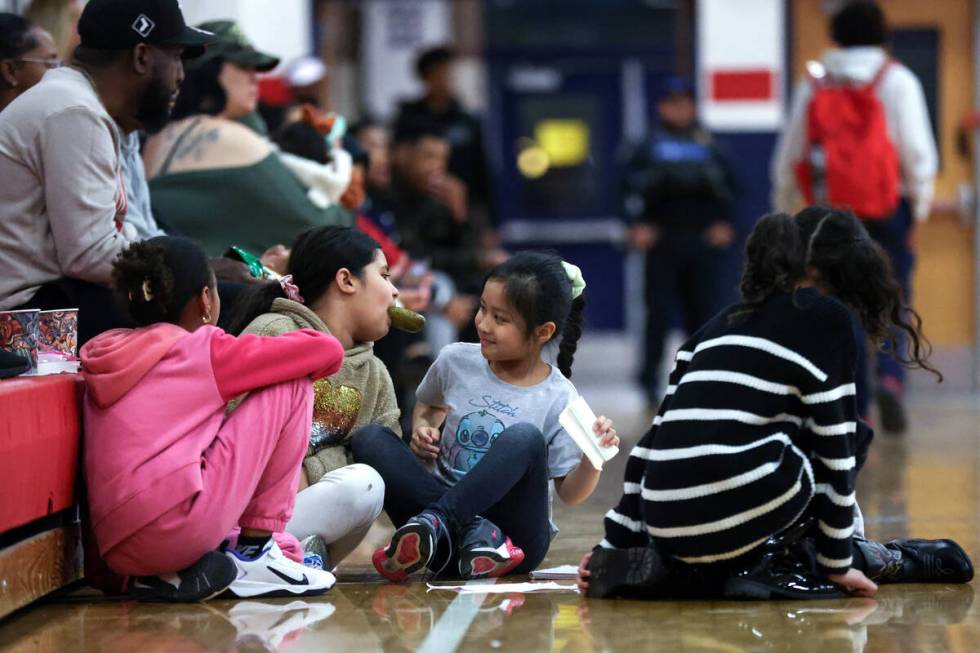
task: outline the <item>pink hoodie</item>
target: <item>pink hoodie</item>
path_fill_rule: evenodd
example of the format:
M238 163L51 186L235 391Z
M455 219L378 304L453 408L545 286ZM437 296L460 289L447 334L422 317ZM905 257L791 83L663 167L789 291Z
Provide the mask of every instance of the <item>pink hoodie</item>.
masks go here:
M227 401L245 392L301 377L322 378L338 372L344 357L343 347L333 336L306 329L275 337L245 336L236 338L215 327L204 326L191 333L173 324L159 324L135 330L117 329L98 336L80 350L87 392L84 408L85 465L93 527L102 554L202 489L201 459L223 424Z

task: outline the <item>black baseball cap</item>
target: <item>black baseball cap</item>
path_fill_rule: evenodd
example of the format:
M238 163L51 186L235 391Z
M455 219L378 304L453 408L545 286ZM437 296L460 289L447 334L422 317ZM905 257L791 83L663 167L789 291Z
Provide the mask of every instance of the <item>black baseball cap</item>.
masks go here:
M165 47L184 47L183 58L190 59L203 55L207 45L215 42L214 34L203 30L188 26L185 22L178 0L88 0L77 24L82 47L103 50L124 50L141 43Z

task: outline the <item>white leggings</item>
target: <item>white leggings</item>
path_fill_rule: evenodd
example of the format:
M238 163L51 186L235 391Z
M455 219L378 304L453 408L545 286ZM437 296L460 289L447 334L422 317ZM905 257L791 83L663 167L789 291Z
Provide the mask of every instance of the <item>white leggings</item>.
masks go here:
M292 517L286 526L286 530L300 540L313 535L320 535L328 545L332 567L336 565L356 548L366 535L370 527L382 511L385 488L383 479L372 467L362 464L352 464L328 473L317 482L298 493Z

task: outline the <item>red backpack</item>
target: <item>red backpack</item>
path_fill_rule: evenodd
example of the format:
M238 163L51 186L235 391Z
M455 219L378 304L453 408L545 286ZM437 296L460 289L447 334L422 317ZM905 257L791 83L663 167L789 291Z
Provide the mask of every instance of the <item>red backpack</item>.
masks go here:
M887 59L871 82L861 87L838 84L827 78L810 77L814 93L808 108L806 146L803 159L796 164L795 173L808 204L819 203L849 208L862 219L881 219L891 216L899 205L899 162L895 148L888 134L884 108L876 93L876 88L892 62Z

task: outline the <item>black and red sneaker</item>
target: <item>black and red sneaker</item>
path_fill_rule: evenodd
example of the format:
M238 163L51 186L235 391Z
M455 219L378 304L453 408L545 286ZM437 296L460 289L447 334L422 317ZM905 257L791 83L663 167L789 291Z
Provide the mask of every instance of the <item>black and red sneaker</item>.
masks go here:
M462 578L467 579L497 577L506 575L522 563L525 557L523 550L513 544L509 537L505 536L497 526L488 520L478 516L470 523L462 538L462 544L459 551L459 571Z
M411 518L401 527L395 531L389 544L375 551L372 557L372 562L379 573L391 582L403 582L412 574L428 566L435 555L440 538L444 536L448 537L448 533L442 519L435 513L427 510Z

